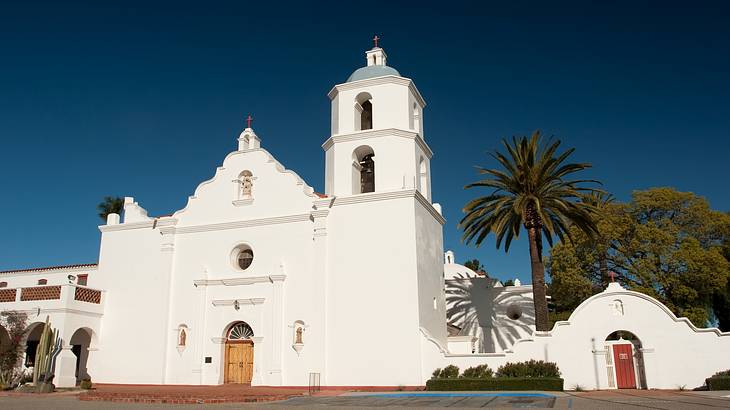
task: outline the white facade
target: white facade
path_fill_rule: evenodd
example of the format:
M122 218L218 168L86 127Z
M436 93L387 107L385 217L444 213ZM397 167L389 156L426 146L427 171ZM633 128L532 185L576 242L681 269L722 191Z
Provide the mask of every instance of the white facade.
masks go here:
M386 65L385 51L377 47L366 53L367 65L330 91L332 134L322 145L325 152L325 193L321 195L264 149L261 140L250 127L239 135L237 150L227 155L211 179L200 184L184 208L168 216L152 217L132 197L125 199L123 218L112 213L101 229L99 265L0 273L0 309L28 311L35 325L49 315L53 325L61 330L64 348L56 363L56 385L70 386L87 373L95 382L149 384L219 384L232 381L275 386L308 385L311 373L320 374L319 384L327 386L378 386L423 385L435 368L453 363L463 367L485 363L496 369L501 363L532 358L557 361L569 385L610 389L606 359L606 336L620 329L640 338L647 387L695 386L714 371L730 367L730 334L696 329L649 297L614 288L587 300L567 322L560 322L552 332L534 332L530 286L502 287L473 273L462 276L451 252L444 259L441 207L432 202L430 163L433 154L427 144L423 128L424 101L413 82ZM624 315L607 308L619 298ZM82 372L75 373L76 355L81 348ZM448 337L447 320L462 332ZM79 284L76 275L89 273L87 284ZM46 286L36 282L42 276L49 276ZM230 378L240 370L242 380Z

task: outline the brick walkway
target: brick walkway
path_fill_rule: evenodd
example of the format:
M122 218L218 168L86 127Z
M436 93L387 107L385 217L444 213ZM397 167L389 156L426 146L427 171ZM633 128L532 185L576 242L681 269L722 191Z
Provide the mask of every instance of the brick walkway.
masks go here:
M200 404L227 403L256 402L264 402L280 400L285 400L289 398L306 394L308 389L301 388L255 387L240 385L202 386L123 385L101 384L94 384L94 390L79 394L79 400L88 401L105 401L135 403Z

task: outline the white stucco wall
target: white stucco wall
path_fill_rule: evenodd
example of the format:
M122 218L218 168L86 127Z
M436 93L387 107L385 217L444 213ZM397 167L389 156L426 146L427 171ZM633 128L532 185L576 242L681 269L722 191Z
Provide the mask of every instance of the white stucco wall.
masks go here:
M631 332L639 338L642 346L646 380L646 387L659 389L694 388L703 385L704 379L718 371L730 368L730 333L722 333L715 329L696 329L686 318L676 318L663 304L648 296L623 289L614 283L607 290L588 299L580 305L566 322L558 322L551 332L537 332L530 337L518 341L513 348L502 353L462 355L445 353L439 350L436 344L424 337L421 344L430 348L425 359L433 369L453 363L463 369L485 363L495 370L504 363L535 359L557 362L568 389L577 385L590 389L609 389L605 355L605 340L612 333L619 330ZM621 301L624 315L617 315L613 305L616 300ZM424 373L424 379L430 378L430 373Z

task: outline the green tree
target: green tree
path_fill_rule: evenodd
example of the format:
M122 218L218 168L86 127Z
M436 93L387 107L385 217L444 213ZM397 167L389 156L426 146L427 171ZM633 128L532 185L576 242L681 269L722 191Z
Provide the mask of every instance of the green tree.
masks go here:
M488 275L486 272L486 270L483 265L477 258L466 261L464 264L464 266L478 273L480 272L484 272L487 277Z
M634 191L630 204L610 203L605 205L597 218L598 235L588 236L573 227L572 232L573 242L556 245L551 251L548 269L551 279L550 291L558 310L571 310L590 293L596 293L606 288L604 269L616 272L618 281L625 287L655 297L665 304L678 316L686 316L697 326L706 326L715 303L719 308L723 301L714 301L725 293L730 272L730 263L723 255L723 245L730 234L730 215L712 210L705 199L688 192L679 192L671 188L654 188L644 191Z
M574 174L591 166L586 163L565 163L574 150L572 148L558 154L560 143L559 139L543 145L540 133L536 131L531 137L513 137L511 143L503 139L506 155L496 150L492 155L504 169L488 169L479 167L478 171L484 178L464 188L492 188L491 193L474 199L464 206L465 215L460 224L465 242L479 246L490 233L495 233L497 249L504 243L504 250L508 251L510 245L524 227L528 235L537 330L549 330L548 313L542 253L544 237L552 247L555 235L561 240L570 235L569 227L574 226L590 235L597 231L592 217L595 208L588 203L580 201L582 195L589 193L594 189L584 187L584 183L595 182L590 180L572 179Z
M21 367L22 359L25 348L24 337L27 332L27 315L25 312L13 311L4 311L0 313L0 390L7 387L10 387L18 382L22 374Z
M716 291L715 295L713 297L712 312L717 322L719 329L725 332L730 330L730 277L728 280L725 289ZM722 253L726 260L730 261L730 234L727 234L722 249Z
M124 206L124 199L120 197L105 196L102 202L97 205L98 214L100 218L104 221L106 221L108 215L112 213L121 214Z

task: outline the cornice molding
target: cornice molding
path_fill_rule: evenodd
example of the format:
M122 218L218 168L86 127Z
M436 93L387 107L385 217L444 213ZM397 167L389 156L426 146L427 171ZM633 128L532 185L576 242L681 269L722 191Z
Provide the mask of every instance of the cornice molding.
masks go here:
M77 309L63 308L55 308L51 309L35 308L37 309L32 309L16 310L28 314L33 314L40 313L38 314L47 313L70 313L89 316L94 317L102 317L104 313L99 313L86 311ZM99 306L98 304L94 306Z
M422 108L427 104L416 87L414 82L409 78L392 75L378 77L372 78L338 84L333 87L328 94L331 101L340 91L344 91L373 86L388 84L406 85L415 96Z
M237 301L239 305L259 305L265 303L265 298L246 298L244 299L218 299L212 300L212 304L217 307L220 306L233 306Z
M415 132L396 128L386 128L382 129L361 131L345 134L336 134L331 136L322 144L322 148L326 151L336 143L348 142L383 137L397 137L409 139L413 139L416 143L427 156L430 160L433 156L433 152L423 139L421 135Z
M428 200L428 199L423 196L420 191L416 190L414 195L418 203L420 203L439 223L443 226L446 221L444 217L438 212Z
M177 218L166 217L162 218L156 219L151 219L147 221L129 223L125 223L114 225L101 225L98 227L101 232L108 232L129 230L151 228L174 227L178 222ZM168 229L165 233L167 233Z
M268 275L266 276L245 277L222 279L204 279L194 280L193 282L196 287L205 286L238 286L249 285L257 283L273 283L277 281L284 281L287 275Z
M405 190L400 190L392 191L357 194L346 196L340 196L335 198L333 202L333 207L346 205L380 201L414 197L415 189L407 189Z
M301 222L311 222L310 212L305 214L300 214L256 219L209 224L195 225L175 228L175 233L180 234L194 233L201 232L221 230L234 229L249 227L270 225Z

